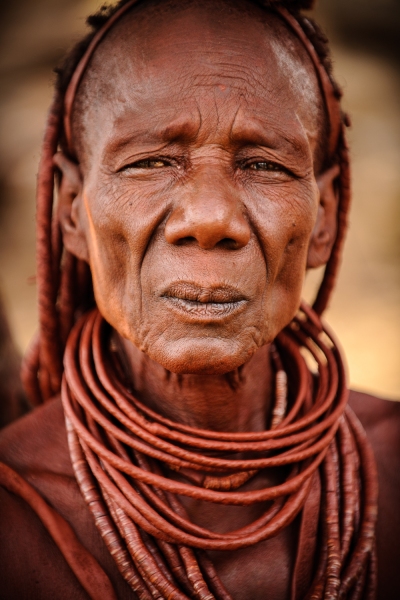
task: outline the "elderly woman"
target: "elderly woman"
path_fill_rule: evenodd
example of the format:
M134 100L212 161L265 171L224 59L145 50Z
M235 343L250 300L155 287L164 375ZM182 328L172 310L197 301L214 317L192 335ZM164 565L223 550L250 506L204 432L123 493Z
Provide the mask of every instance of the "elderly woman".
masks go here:
M332 77L326 43L318 29L298 11L310 2L237 0L126 0L90 19L93 32L75 48L61 69L44 143L38 183L38 259L40 334L25 361L24 380L33 402L43 405L3 432L0 445L2 598L121 598L275 599L400 597L398 568L399 406L359 394L348 392L342 358L330 331L320 321L335 279L349 204L348 161L339 91ZM325 275L313 308L301 303L300 296L306 269L326 265ZM58 182L58 203L53 210L53 174Z

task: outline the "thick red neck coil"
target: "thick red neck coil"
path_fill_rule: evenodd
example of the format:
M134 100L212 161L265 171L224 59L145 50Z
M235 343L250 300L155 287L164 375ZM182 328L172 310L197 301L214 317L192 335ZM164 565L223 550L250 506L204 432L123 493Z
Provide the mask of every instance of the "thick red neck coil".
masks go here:
M193 598L226 600L231 597L199 550L237 550L276 536L303 510L303 518L314 524L315 533L319 529L321 537L317 550L318 566L306 598L351 598L362 581L359 598L369 598L368 591L376 589L374 536L377 508L376 470L372 453L361 426L347 405L348 392L342 359L332 335L308 306L304 305L293 323L277 337L275 351L291 374L291 381L297 391L276 427L253 433L225 433L198 429L173 422L152 411L138 400L123 379L118 360L110 350L110 329L96 310L84 316L75 326L68 340L62 393L71 457L79 486L106 544L112 552L122 575L141 598L148 591L155 597ZM247 506L261 502L266 503L264 515L245 527L221 535L189 521L179 495L217 504ZM277 466L288 468L286 479L278 485L246 490L241 487L261 471L272 473ZM311 557L304 555L304 540L300 534L291 598L298 598L299 586L296 575ZM300 350L309 354L315 362L319 375L314 379ZM321 491L311 512L306 504L314 501L315 489ZM175 470L185 475L183 481L172 477ZM240 459L225 458L239 454ZM107 512L112 518L105 521Z

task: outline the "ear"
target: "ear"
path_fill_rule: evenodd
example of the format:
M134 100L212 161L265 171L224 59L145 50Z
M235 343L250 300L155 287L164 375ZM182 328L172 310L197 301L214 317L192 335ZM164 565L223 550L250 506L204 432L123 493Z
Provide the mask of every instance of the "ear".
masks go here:
M78 258L88 262L89 258L85 232L84 227L84 220L85 216L82 204L82 194L83 182L79 166L66 157L61 151L53 156L53 162L57 166L61 173L58 196L58 215L63 237L64 245L68 251Z
M337 227L337 217L338 197L335 182L340 173L340 169L339 165L335 165L317 177L317 183L320 197L317 218L312 234L308 251L307 268L316 268L326 264L330 256L333 245L336 237Z

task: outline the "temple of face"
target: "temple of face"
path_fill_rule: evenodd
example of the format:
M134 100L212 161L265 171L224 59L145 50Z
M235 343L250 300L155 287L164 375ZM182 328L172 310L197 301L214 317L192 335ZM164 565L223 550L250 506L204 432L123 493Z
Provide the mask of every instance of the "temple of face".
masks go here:
M345 137L347 118L340 109L340 91L332 76L326 42L317 27L300 13L310 2L296 2L132 0L123 2L91 19L92 32L69 56L60 72L45 134L38 180L37 209L40 330L24 362L23 379L35 410L0 434L0 471L2 595L7 598L190 598L207 599L398 598L399 481L399 405L347 390L344 360L333 335L321 319L337 275L350 198L348 152ZM325 274L312 308L300 301L305 270L325 265Z

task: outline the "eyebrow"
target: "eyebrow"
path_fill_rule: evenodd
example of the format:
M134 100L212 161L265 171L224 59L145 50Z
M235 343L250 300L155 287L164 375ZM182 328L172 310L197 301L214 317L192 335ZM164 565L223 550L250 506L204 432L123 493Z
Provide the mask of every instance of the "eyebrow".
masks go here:
M266 130L261 118L245 119L237 119L231 133L232 139L240 144L250 143L251 145L268 148L274 150L284 151L288 159L295 153L297 157L301 156L305 160L310 157L309 141L305 130L296 112L293 119L284 118L280 120L273 129ZM279 123L285 123L285 127L280 126Z
M117 130L104 147L103 157L117 154L129 146L136 144L143 147L155 147L159 149L176 144L195 141L201 129L202 121L200 113L197 120L193 120L193 112L189 115L180 115L173 119L165 126L145 127L133 130L129 125L130 120L127 114L116 124L116 129L127 128L126 135ZM279 121L285 123L286 127L277 126L268 130L263 123L261 117L250 120L243 115L242 117L234 120L230 134L230 141L240 147L245 145L284 151L286 155L300 154L305 158L309 156L307 138L298 118L293 119L288 128L286 118Z
M124 149L125 147L135 143L145 143L146 145L159 144L167 145L173 142L184 141L191 141L195 139L201 126L201 117L198 124L194 124L192 116L182 116L172 119L170 123L163 127L145 127L133 130L132 129L124 135L117 133L108 141L104 152L105 154L118 152ZM122 121L129 123L129 118L127 115Z

